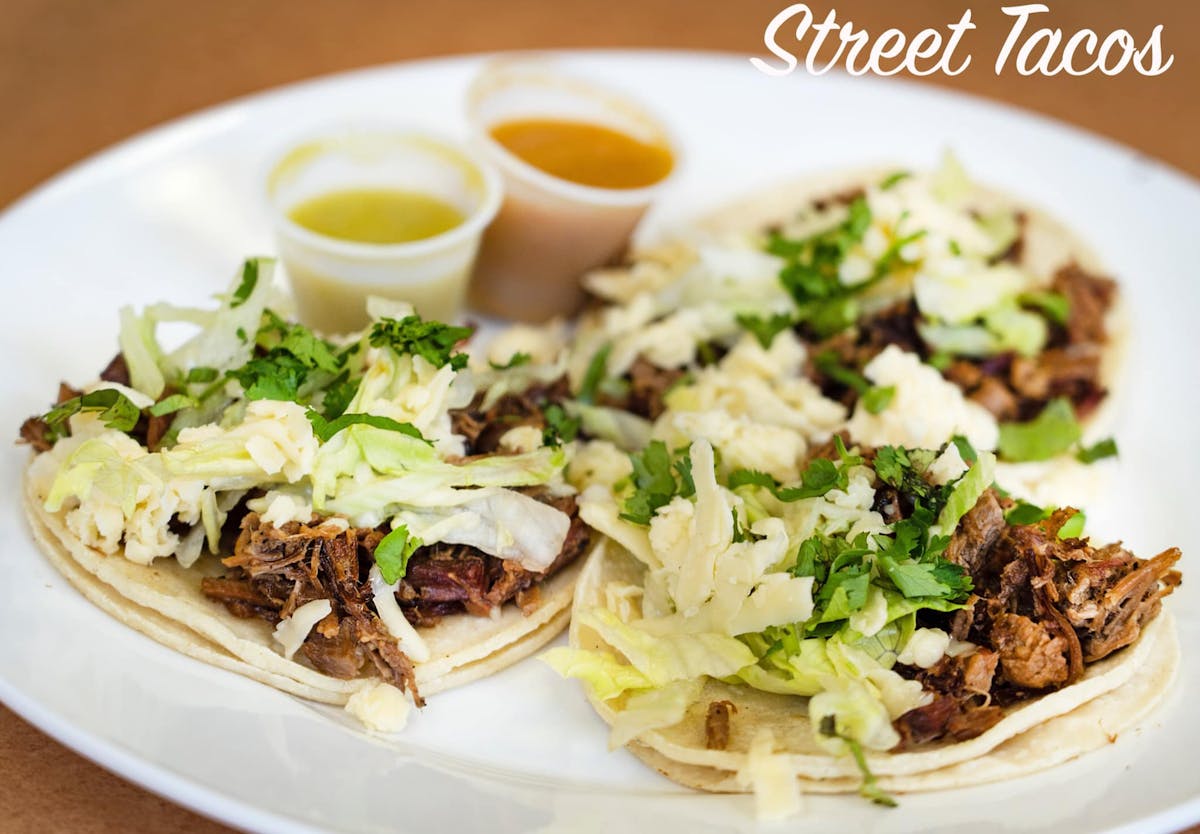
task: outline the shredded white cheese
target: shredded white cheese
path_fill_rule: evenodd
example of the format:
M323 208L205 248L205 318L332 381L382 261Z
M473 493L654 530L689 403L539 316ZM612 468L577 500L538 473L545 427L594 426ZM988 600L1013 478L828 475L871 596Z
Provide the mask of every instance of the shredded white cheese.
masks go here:
M797 780L789 765L789 757L774 752L775 741L773 733L768 728L759 728L752 742L745 765L737 772L736 779L739 785L753 791L756 803L756 814L759 820L782 820L795 815L802 809L802 799Z
M932 667L945 655L950 644L950 637L944 630L933 628L918 628L913 633L897 657L897 661L902 664L918 666L927 669Z
M398 583L390 585L385 582L378 566L372 566L369 575L376 611L387 629L397 640L399 648L414 662L424 662L430 659L431 653L424 641L405 617L395 598Z
M965 398L960 388L944 379L936 369L922 363L919 357L891 344L865 366L863 373L874 385L894 387L895 393L889 406L878 414L871 414L860 401L846 427L855 441L875 446L900 445L910 448L937 448L957 434L965 436L976 449L995 450L998 437L998 427L993 416L981 406Z
M345 705L345 710L360 721L369 729L377 732L392 733L404 730L413 706L409 696L394 686L384 683L377 683L365 687L352 694Z
M284 657L291 659L307 637L314 625L331 613L332 609L329 599L313 600L298 607L291 616L281 621L274 630L274 638L281 646Z

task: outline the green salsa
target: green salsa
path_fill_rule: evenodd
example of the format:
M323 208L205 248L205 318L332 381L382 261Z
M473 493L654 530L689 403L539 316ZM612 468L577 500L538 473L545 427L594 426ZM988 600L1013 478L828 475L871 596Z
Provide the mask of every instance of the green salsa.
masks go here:
M463 223L464 217L461 211L442 199L422 192L380 188L356 188L329 192L301 202L288 212L289 218L302 227L325 236L353 242L377 244L395 244L422 240L448 231Z

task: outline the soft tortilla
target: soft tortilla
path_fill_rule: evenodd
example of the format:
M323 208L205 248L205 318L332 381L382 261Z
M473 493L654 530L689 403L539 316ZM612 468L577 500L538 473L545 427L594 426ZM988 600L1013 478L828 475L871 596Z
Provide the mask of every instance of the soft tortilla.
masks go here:
M220 574L224 569L215 557L205 556L187 570L167 558L148 566L105 554L82 543L68 530L60 514L51 514L43 508L46 486L53 477L53 462L45 455L33 460L25 478L25 509L33 534L48 559L85 597L122 622L165 645L200 660L308 699L343 705L354 692L377 681L374 677L343 680L326 675L299 661L286 659L279 651L270 623L238 618L200 592L200 577ZM450 616L437 625L419 632L432 653L429 662L414 664L417 684L425 696L493 674L540 649L566 627L575 581L583 567L583 558L541 585L538 608L526 617L516 606L505 605L498 617Z
M1082 680L1066 688L1009 708L1001 722L976 739L931 746L917 752L868 754L868 764L884 790L913 791L960 787L1015 777L1053 766L1111 742L1119 734L1138 724L1163 699L1180 665L1178 640L1169 614L1162 614L1147 627L1137 643L1088 668ZM807 712L807 699L773 694L711 680L683 720L672 727L641 733L629 747L634 753L669 778L688 786L719 792L745 791L736 776L747 764L749 747L759 728L772 730L776 752L785 755L803 790L813 792L843 792L856 790L861 779L852 759L829 756L816 746ZM642 569L636 559L610 541L590 559L576 590L576 611L604 605L604 587L611 581L639 583ZM705 718L708 702L725 699L736 705L728 748L720 751L705 749ZM575 622L571 628L571 644L578 648L612 650L594 632ZM600 701L593 698L591 703L606 722L613 723L623 700Z

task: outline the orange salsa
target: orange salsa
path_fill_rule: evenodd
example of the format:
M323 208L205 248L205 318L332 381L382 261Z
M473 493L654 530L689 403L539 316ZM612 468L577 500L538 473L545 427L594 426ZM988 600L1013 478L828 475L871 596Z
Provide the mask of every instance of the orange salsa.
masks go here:
M608 127L590 123L556 118L524 118L500 123L490 129L491 136L510 152L530 165L558 178L592 187L616 189L634 189L650 186L666 177L674 165L672 153L665 145L648 143Z

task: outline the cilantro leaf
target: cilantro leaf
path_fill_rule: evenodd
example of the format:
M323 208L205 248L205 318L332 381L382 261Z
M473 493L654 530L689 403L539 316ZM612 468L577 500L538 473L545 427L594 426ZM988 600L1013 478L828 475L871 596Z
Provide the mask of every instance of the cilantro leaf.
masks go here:
M1060 397L1050 401L1039 415L1031 421L1023 423L1000 423L997 452L1002 458L1011 461L1040 461L1047 460L1067 451L1080 440L1082 430L1075 417L1074 411L1069 400Z
M1094 445L1080 449L1076 454L1076 458L1082 463L1089 464L1099 460L1118 455L1118 450L1116 442L1114 438L1110 437L1099 441Z
M247 399L252 400L267 399L271 400L294 401L298 399L300 386L306 379L308 370L304 363L290 354L281 352L272 352L265 356L253 358L240 368L225 372L227 376L236 380L242 385Z
M792 316L784 313L776 313L767 318L751 314L737 314L736 319L737 323L745 330L753 334L764 349L769 349L776 335L788 328L793 324Z
M576 399L582 404L593 404L598 390L607 370L607 361L612 349L612 343L607 343L596 351L589 362Z
M854 391L861 396L867 394L873 386L866 378L856 371L842 364L836 353L831 350L824 350L814 358L814 363L817 370L834 381Z
M335 420L345 412L358 390L359 380L350 378L348 371L344 371L325 388L321 403L323 415L326 420Z
M215 381L219 377L219 372L216 368L203 366L198 366L189 369L184 379L185 384L207 383Z
M862 397L862 404L870 414L878 414L887 409L895 395L896 391L895 386L871 386Z
M517 352L512 355L506 363L499 364L489 360L490 367L494 370L507 370L529 364L532 360L532 356L528 353L524 352Z
M409 423L402 423L390 418L378 415L357 413L342 415L330 422L313 409L309 409L305 414L313 427L314 434L323 442L328 442L337 434L351 425L366 425L380 429L398 432L432 445L415 426Z
M394 584L405 576L409 560L413 554L423 543L420 538L410 535L406 526L402 524L392 529L378 544L373 554L375 563L379 568L384 582L390 585Z
M573 441L577 436L582 422L578 417L570 417L558 403L552 403L543 408L543 417L546 424L543 430L543 444L547 446L559 446L565 443Z
M134 429L141 415L140 409L127 397L116 389L104 388L71 398L57 405L47 413L42 418L58 436L66 433L64 427L69 417L79 412L99 412L99 416L106 426L127 433Z
M625 500L620 517L637 524L648 525L659 508L669 503L675 496L690 497L695 491L691 472L692 462L686 451L676 453L674 459L663 440L654 440L640 452L629 455L634 470L631 476L634 492Z
M151 416L159 417L174 413L186 408L193 408L198 406L197 400L185 394L173 394L153 404L148 410Z
M420 355L437 368L449 364L453 370L461 370L469 362L466 354L453 352L457 344L471 336L473 330L469 327L453 326L435 321L427 321L414 314L399 320L391 318L382 318L373 325L368 342L375 347L388 347L401 354Z
M728 489L735 490L742 486L751 485L767 489L779 500L788 503L804 499L822 496L834 489L845 489L848 485L848 469L863 462L863 457L848 453L840 436L835 436L835 443L840 459L840 465L826 458L813 458L801 473L799 487L783 487L769 474L757 470L739 469L732 472L727 481Z
M962 567L942 559L922 562L908 561L900 562L885 556L875 560L881 571L906 598L923 597L941 597L956 601L964 600L973 587L970 577Z
M230 308L236 308L245 303L256 288L259 276L259 260L255 258L248 258L243 264L241 281L231 297Z
M1070 318L1070 306L1069 299L1061 293L1047 290L1041 290L1022 293L1017 297L1020 304L1036 308L1048 319L1057 324L1065 326Z

